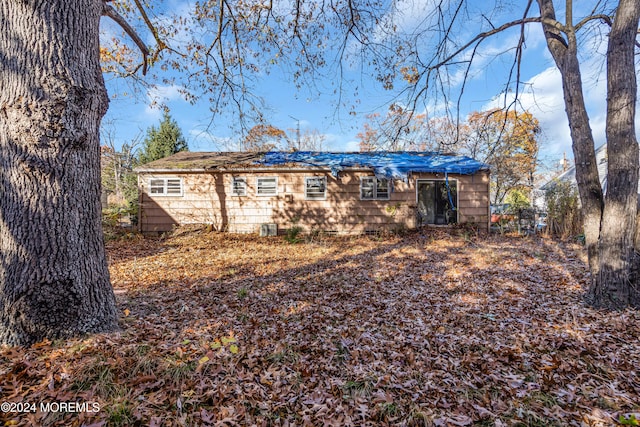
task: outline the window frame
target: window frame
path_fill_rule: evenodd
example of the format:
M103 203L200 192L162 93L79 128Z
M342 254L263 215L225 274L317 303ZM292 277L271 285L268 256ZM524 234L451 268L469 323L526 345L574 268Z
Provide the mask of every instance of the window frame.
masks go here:
M247 196L248 192L248 183L246 177L242 176L234 177L236 176L233 176L231 182L231 196L242 197ZM236 183L240 181L243 185L243 192L238 192L237 190Z
M326 200L327 194L327 180L326 176L310 176L305 178L305 186L304 190L305 196L305 200ZM323 186L321 194L321 197L317 196L309 196L309 182L312 180L318 180L323 182ZM316 193L320 195L320 192Z
M360 177L360 200L366 201L377 200L390 200L390 179L386 178L378 178L373 176ZM372 197L364 197L363 192L364 185L365 181L372 182L373 186L372 191ZM386 196L380 196L378 189L378 181L386 181Z
M277 196L278 194L278 177L276 176L265 176L263 177L256 177L256 196L261 197L270 197ZM274 180L274 192L265 194L264 193L260 193L261 186L260 184L261 180Z
M183 179L180 177L164 177L160 178L156 177L151 177L148 181L148 195L152 197L182 197L184 194ZM170 188L175 191L175 182L170 187L170 181L178 181L177 184L178 192L169 192ZM162 186L158 185L157 182L154 186L154 181L162 181ZM154 192L154 188L156 190L162 189L162 192Z

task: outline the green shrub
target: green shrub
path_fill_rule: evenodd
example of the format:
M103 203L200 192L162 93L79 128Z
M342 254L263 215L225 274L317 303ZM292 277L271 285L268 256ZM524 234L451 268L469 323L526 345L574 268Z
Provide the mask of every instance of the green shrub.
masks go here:
M285 237L284 237L286 241L292 244L299 243L301 240L299 236L303 230L303 228L299 226L293 226L287 230L286 233Z

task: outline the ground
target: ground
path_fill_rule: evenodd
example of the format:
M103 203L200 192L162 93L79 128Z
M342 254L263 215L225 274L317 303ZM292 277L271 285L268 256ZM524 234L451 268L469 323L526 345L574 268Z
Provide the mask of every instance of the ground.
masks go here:
M121 332L65 341L43 342L28 348L0 348L0 389L3 402L11 402L0 415L7 425L166 426L254 425L263 426L387 426L583 426L636 425L640 414L640 313L632 310L610 313L589 309L582 300L588 280L582 247L541 237L475 236L462 231L419 233L398 237L302 237L292 244L281 237L238 236L191 229L163 239L121 238L107 243L111 276L121 314Z

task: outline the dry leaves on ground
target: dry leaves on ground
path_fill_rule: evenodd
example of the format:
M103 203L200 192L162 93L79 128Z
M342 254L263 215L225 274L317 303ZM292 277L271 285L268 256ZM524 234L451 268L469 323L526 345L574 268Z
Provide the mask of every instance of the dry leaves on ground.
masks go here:
M141 239L108 244L111 276L121 313L121 332L79 339L40 343L29 348L0 349L0 390L4 402L86 402L98 404L99 410L79 406L70 412L42 411L0 414L6 425L177 426L356 426L399 425L418 426L578 426L637 425L640 411L640 313L632 310L610 313L587 308L582 300L587 279L581 247L544 238L490 237L471 240L442 233L413 234L400 238L324 238L292 245L279 238L191 232L162 240Z

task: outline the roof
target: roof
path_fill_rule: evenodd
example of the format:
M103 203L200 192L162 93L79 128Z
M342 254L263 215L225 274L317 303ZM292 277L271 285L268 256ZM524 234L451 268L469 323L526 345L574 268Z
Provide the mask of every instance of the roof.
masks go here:
M222 168L239 167L251 167L258 160L263 157L264 153L246 152L196 152L182 151L167 157L142 165L134 170L137 172L185 170L186 171L202 171Z
M361 152L355 153L337 152L316 152L302 151L293 152L242 153L238 152L182 152L147 164L135 170L139 172L197 171L269 168L314 168L329 169L335 177L342 170L353 168L371 169L375 175L382 178L407 179L411 172L473 174L480 170L489 170L488 165L468 157L430 152Z
M360 167L371 168L376 176L387 178L398 178L405 179L409 173L416 172L440 173L472 174L481 169L488 169L489 166L468 157L442 154L430 152L369 152L347 153L307 152L267 152L260 164L271 165L296 164L308 166L317 166L329 168L335 177L341 171L347 168Z
M607 158L607 145L605 144L596 149L595 154L598 172L599 177L602 189L606 192L607 184L607 167L608 163ZM554 187L557 182L565 182L573 186L577 186L576 175L576 169L574 165L561 174L546 183L539 188L544 191L545 191Z

